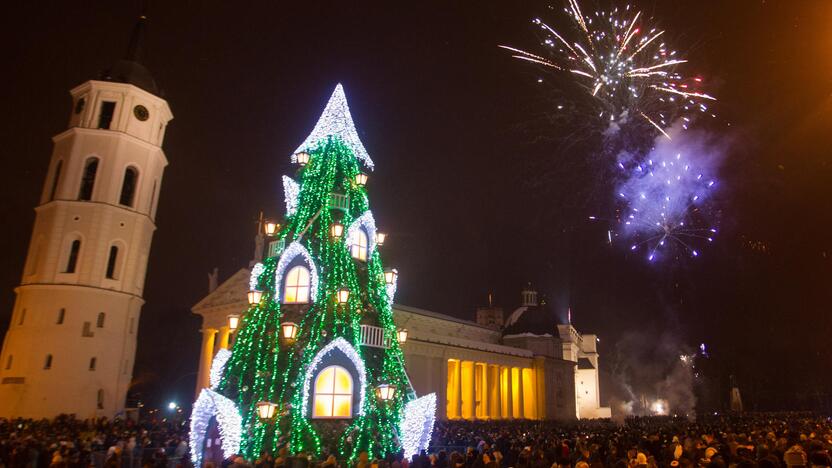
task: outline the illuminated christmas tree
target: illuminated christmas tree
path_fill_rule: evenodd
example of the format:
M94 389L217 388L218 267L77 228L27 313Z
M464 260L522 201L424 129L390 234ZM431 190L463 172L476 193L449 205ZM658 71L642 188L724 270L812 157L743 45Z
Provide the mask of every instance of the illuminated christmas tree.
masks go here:
M201 460L201 446L211 417L216 416L226 453L237 451L252 460L262 452L286 447L290 453L320 454L324 446L333 450L343 459L354 459L362 450L377 458L404 448L406 453L428 444L435 405L435 395L416 400L404 368L399 333L394 323L392 307L398 272L383 267L379 251L385 236L376 230L365 184L374 165L356 132L341 85L337 86L314 130L292 155L292 161L300 167L295 179L283 176L286 206L285 223L272 234L266 259L252 268L248 309L242 317L231 353L217 354L212 369L212 388L202 392L194 407L191 442L196 461Z

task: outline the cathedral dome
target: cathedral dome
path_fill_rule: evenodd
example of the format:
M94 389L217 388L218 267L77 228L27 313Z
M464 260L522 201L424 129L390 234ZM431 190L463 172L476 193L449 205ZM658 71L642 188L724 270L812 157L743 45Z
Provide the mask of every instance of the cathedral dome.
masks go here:
M555 335L557 332L557 326L562 324L558 317L557 313L547 304L544 302L539 305L531 306L522 306L517 309L510 315L506 321L503 335L533 334L541 336L546 335Z

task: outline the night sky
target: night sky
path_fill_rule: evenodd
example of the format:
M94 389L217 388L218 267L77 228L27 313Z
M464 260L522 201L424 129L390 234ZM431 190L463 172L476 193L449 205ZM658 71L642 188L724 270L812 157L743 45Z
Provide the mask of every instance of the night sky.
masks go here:
M184 402L192 396L200 342L199 321L188 309L207 293L207 273L218 266L221 281L249 263L258 212L277 217L284 212L280 175L295 173L288 156L311 130L336 82L343 83L358 130L377 167L369 182L371 205L380 229L391 234L384 248L385 263L400 270L397 302L470 319L490 292L508 312L518 305L521 286L531 281L564 317L569 306L577 330L599 334L602 366L608 373L628 362L669 362L670 354L706 343L711 357L702 366L717 401L728 396L727 375L736 374L748 406L759 409L821 407L832 399L832 280L832 30L832 3L824 0L734 1L638 2L667 29L670 42L692 61L689 70L702 75L718 98L719 119L707 129L732 143L719 174L720 236L695 260L684 257L654 264L628 252L626 240L607 245L605 227L586 222L594 201L612 197L611 190L583 169L581 148L562 144L572 130L540 121L548 83L537 84L538 71L511 59L496 44L535 47L531 17L556 18L544 3L521 2L381 2L311 2L289 8L282 2L152 2L143 61L154 75L174 113L163 147L170 162L164 177L146 285L133 390L153 406L171 398ZM0 332L5 334L52 148L50 137L64 130L71 111L68 89L93 78L125 53L139 2L12 2L2 14L3 104L0 126L4 165L0 177L3 261L0 271Z

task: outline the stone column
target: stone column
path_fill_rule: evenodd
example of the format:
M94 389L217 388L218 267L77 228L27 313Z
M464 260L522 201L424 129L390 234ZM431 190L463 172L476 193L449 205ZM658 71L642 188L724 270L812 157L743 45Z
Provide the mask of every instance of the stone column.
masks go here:
M459 419L462 419L462 394L463 390L462 373L462 364L463 362L460 358L457 362L456 370L458 386L456 406L457 410L457 415Z
M215 337L218 331L217 329L211 328L202 328L202 343L200 361L198 373L196 393L197 397L202 389L210 387L210 369L214 354L214 349Z
M434 375L433 381L437 384L434 388L436 388L437 414L437 420L447 420L447 400L448 396L447 392L448 384L448 360L442 357L433 358L434 362L435 372L440 372L440 375Z
M502 385L502 372L505 371L507 376L506 383L506 393L505 398L507 403L506 408L506 413L501 416L506 419L511 419L514 417L513 412L513 400L512 402L513 394L512 384L511 367L501 367L500 371L501 373L501 387ZM502 398L501 403L502 405Z
M518 419L523 419L527 417L525 413L524 398L523 372L523 368L517 368L518 393L517 398L519 411L517 412L520 413L514 416ZM512 377L514 377L514 373L512 369Z
M229 326L224 326L220 328L219 333L220 337L219 342L219 349L229 349L231 332Z

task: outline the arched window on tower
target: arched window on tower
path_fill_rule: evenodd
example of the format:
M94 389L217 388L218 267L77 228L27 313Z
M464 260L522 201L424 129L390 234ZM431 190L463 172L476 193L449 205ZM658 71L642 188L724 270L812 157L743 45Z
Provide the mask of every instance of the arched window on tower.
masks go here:
M119 248L113 244L110 248L106 272L106 279L118 279L118 273L117 269L118 263Z
M96 357L92 357L90 360L89 365L89 370L91 371L95 371L96 369L97 359Z
M87 201L91 200L93 193L99 161L98 158L88 158L85 164L79 192L78 199L83 201Z
M7 358L6 363L5 369L8 370L10 370L12 366L13 362L13 355L9 354Z
M104 409L104 391L103 389L99 389L97 393L97 408L100 409Z
M330 366L323 369L315 379L313 406L313 418L352 418L353 382L352 375L344 368L339 366Z
M308 303L309 301L311 283L310 282L310 272L304 265L297 265L289 270L288 274L286 275L283 299L283 303Z
M66 309L65 308L61 308L58 313L58 315L56 323L60 325L64 323L66 313Z
M367 261L368 253L368 245L369 245L367 233L363 228L358 229L350 247L352 257L361 261Z
M45 358L44 365L44 370L48 370L51 369L52 365L53 358L52 354L47 354Z
M55 200L55 197L62 170L62 160L59 160L56 165L49 196L49 201Z
M119 202L123 206L133 207L134 203L134 199L138 178L138 171L133 167L127 167L124 174Z
M102 328L104 327L105 319L106 316L104 312L100 312L98 315L97 320L97 328Z
M71 242L70 249L66 264L65 273L75 273L76 269L81 246L81 239L76 239Z

